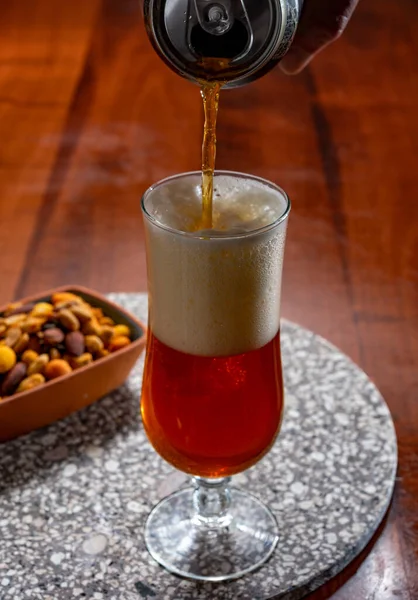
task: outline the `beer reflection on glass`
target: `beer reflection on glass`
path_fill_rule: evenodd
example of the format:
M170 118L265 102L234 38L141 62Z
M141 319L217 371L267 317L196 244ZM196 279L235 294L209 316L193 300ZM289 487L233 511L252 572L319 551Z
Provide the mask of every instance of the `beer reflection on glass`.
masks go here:
M145 539L151 555L162 565L174 573L194 579L220 581L239 577L263 564L273 552L278 540L277 524L269 509L254 496L229 486L231 475L241 472L258 462L270 449L280 429L284 403L280 345L280 293L286 230L290 204L284 192L272 183L244 174L218 172L214 178L213 228L202 230L201 172L174 176L155 185L147 191L142 201L146 238L149 295L149 329L141 404L143 422L150 441L158 453L174 467L193 476L194 487L180 490L158 504L147 521Z

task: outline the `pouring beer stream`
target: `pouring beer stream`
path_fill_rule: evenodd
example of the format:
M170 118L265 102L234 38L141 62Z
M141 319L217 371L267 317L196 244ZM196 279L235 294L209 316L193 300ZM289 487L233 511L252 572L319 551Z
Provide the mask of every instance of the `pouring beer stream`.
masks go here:
M216 131L217 117L221 84L216 82L202 85L201 92L204 108L205 119L202 152L202 229L211 229L213 224L213 178L215 169L216 155Z
M202 217L197 227L210 230L213 225L213 179L216 155L216 127L220 91L222 87L237 87L255 80L270 70L285 55L291 44L295 33L303 0L169 0L145 0L144 7L145 22L148 34L157 52L176 73L201 85L205 118L202 157Z

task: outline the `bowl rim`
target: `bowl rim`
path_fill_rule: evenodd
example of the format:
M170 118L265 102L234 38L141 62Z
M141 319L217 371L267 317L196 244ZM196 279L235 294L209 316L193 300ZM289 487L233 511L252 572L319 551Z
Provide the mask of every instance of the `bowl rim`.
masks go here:
M3 397L0 402L0 409L11 402L27 397L35 392L49 388L55 385L76 377L81 373L93 368L97 366L99 361L103 365L113 360L115 356L121 356L132 351L133 348L144 346L147 335L147 327L145 323L119 305L110 300L100 293L84 286L76 285L66 285L54 288L16 300L16 302L24 304L38 300L45 296L51 296L56 293L63 292L79 293L89 295L107 305L111 307L118 313L122 314L134 323L138 328L142 330L142 334L128 345L120 349L115 353L109 355L78 369L74 370L70 373L46 382L42 385L22 392ZM10 304L15 302L9 302L5 305L0 306L0 314L4 312Z

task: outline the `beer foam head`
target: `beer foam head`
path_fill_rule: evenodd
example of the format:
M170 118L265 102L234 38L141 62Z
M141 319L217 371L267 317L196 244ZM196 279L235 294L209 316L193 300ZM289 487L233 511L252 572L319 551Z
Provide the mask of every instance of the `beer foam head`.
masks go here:
M232 175L220 175L215 177L213 196L213 228L210 232L211 237L244 233L248 233L272 224L285 212L288 204L287 197L276 188L259 179L245 179ZM147 211L160 224L184 232L195 232L202 215L202 202L201 179L199 174L191 174L184 178L173 178L165 185L156 187L149 195L147 203Z
M150 327L160 341L179 351L200 356L226 356L258 349L272 340L279 330L281 278L288 208L288 198L278 188L254 178L222 174L215 177L213 216L214 229L203 231L196 228L201 219L202 204L199 174L190 174L167 180L149 190L144 198L148 272L150 300Z

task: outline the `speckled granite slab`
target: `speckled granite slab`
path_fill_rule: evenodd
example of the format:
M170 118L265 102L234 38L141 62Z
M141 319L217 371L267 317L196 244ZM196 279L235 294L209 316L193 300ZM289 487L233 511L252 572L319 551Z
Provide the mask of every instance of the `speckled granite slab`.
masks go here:
M137 413L142 364L120 390L91 407L45 429L0 446L0 600L65 600L69 599L138 600L145 598L157 600L236 600L299 599L338 572L365 546L383 517L391 498L397 463L397 448L393 424L387 407L375 387L353 363L322 339L292 324L284 322L282 340L287 396L287 407L281 435L269 455L253 469L235 478L235 485L244 487L269 504L278 520L282 536L273 558L259 571L229 584L198 584L174 577L153 562L144 545L143 530L147 515L158 500L186 483L185 477L164 463L153 451L147 441ZM120 294L112 297L142 318L146 319L146 296Z

